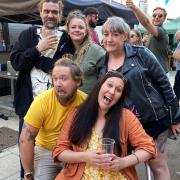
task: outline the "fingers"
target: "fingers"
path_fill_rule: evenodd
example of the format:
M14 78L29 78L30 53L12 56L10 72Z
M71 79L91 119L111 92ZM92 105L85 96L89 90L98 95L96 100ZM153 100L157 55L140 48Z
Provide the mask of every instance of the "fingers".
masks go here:
M55 49L56 48L58 43L58 39L56 35L52 35L48 36L44 38L41 39L38 44L38 48L42 51L40 52L50 49Z
M172 128L173 133L176 137L179 133L180 135L180 124L176 124L178 125L173 125Z

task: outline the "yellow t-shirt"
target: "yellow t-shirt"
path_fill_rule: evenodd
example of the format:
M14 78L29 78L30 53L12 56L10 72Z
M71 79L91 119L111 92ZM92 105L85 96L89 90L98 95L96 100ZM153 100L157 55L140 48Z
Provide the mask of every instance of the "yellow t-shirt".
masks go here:
M72 103L67 106L62 106L59 102L56 96L54 88L51 88L36 97L30 107L25 117L24 118L25 122L34 127L39 129L38 135L36 137L36 145L39 145L50 150L53 150L56 143L57 138L60 132L60 130L67 116L68 112L72 110L72 109L80 104L84 101L87 96L83 91L77 90L76 98L75 99Z

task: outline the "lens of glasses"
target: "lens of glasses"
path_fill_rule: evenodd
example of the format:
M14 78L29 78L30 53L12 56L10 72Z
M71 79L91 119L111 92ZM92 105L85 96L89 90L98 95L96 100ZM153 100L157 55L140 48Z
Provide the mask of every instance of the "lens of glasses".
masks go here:
M154 18L158 16L160 18L164 17L163 16L163 14L158 14L154 13L153 16Z

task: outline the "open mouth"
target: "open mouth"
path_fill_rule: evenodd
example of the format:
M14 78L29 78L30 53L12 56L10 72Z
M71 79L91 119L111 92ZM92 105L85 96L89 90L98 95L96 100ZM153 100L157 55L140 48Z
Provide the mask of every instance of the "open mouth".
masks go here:
M110 97L106 96L104 96L104 100L106 103L110 103L112 100Z

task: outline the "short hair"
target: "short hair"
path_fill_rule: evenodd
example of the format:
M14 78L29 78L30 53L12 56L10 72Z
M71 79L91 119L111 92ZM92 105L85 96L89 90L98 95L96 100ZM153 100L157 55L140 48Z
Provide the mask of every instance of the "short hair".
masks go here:
M74 61L70 60L72 59L65 58L61 58L59 59L55 62L54 67L53 69L58 66L62 66L71 68L70 69L70 72L73 79L76 80L80 80L81 82L81 86L83 82L83 72L79 65Z
M43 3L47 3L50 2L59 4L59 13L62 14L63 7L63 3L62 0L40 0L39 5L39 11L41 12L43 4Z
M165 11L164 12L165 18L167 16L167 12L164 8L160 7L155 7L153 10L153 12L158 9Z
M85 9L84 8L83 14L86 16L94 14L99 14L99 12L97 8L93 7L89 7Z
M175 34L176 41L180 41L180 30L177 30Z
M110 29L111 32L126 33L127 33L128 37L128 41L129 39L130 33L130 29L129 25L125 22L123 18L114 16L115 17L109 17L103 25L102 29L102 33L103 33L108 29Z

